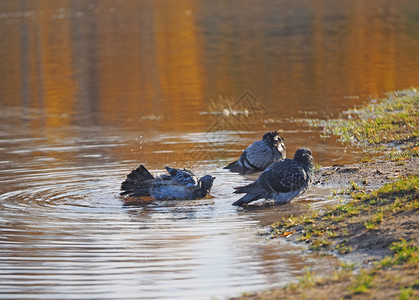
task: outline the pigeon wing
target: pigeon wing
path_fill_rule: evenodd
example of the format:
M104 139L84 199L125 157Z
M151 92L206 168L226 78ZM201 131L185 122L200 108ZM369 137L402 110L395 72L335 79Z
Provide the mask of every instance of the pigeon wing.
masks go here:
M173 168L166 166L165 167L165 168L170 175L171 177L175 177L177 174L179 170L180 169Z
M256 169L263 170L267 167L272 163L272 155L273 157L272 151L267 144L262 141L257 141L249 146L242 154L240 160L243 166L250 168Z
M192 171L185 169L178 169L167 167L165 167L166 169L169 173L173 182L172 184L177 184L184 185L187 187L198 187L199 183L199 181Z
M308 175L302 166L301 166L293 160L289 159L286 159L275 163L267 170L261 174L257 181L258 185L264 187L264 188L273 192L287 193L298 189L305 185L308 179Z
M160 181L156 181L153 185L151 190L151 194L154 199L160 200L165 199L163 200L188 199L192 199L193 194L193 190L178 182L173 180L162 180Z

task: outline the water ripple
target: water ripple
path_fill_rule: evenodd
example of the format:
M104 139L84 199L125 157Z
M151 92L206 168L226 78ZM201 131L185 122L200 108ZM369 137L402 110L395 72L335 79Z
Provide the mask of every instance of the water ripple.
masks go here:
M305 266L313 264L308 256L296 254L289 245L273 244L256 236L257 229L278 219L278 214L298 213L307 209L304 202L316 203L322 201L322 191L310 193L298 204L291 204L287 208L274 206L245 211L236 209L230 204L239 197L233 194L233 187L250 182L258 175L240 176L224 170L218 161L190 162L196 174L205 174L209 169L217 178L210 198L192 201L140 201L129 203L119 195L119 187L127 172L139 163L131 159L112 160L100 150L119 146L124 143L111 143L105 138L98 138L92 141L84 140L82 145L29 146L40 141L19 137L20 142L2 143L12 145L15 150L7 151L7 157L0 166L0 180L4 185L0 198L0 270L0 297L5 294L9 299L42 298L124 298L129 299L141 294L143 299L193 299L232 294L249 289L248 283L252 282L251 289L266 288L287 282L302 274ZM190 134L184 142L199 142L199 134ZM50 151L65 154L64 159L47 155ZM162 171L156 163L149 166L152 172ZM21 154L37 154L21 162ZM182 139L173 135L168 141ZM151 149L148 155L157 151Z

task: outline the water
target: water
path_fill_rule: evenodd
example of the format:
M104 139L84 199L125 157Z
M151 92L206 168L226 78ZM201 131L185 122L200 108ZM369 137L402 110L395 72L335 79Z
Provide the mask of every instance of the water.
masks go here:
M316 162L324 166L359 161L364 155L362 149L338 142L335 137L321 137L320 129L307 127L296 121L302 118L326 118L338 116L340 111L365 103L371 98L391 90L407 88L419 84L419 9L417 1L297 1L263 1L256 4L250 1L74 1L1 1L0 10L0 298L33 299L61 298L98 299L160 298L205 299L237 295L243 292L281 286L304 274L307 267L325 274L334 269L335 261L314 256L278 240L268 240L256 234L271 222L319 208L330 201L325 196L331 191L315 186L293 203L282 206L260 206L253 209L238 209L230 205L240 196L232 194L233 187L251 182L257 175L239 176L221 168L239 156L241 150L268 130L278 129L285 139L289 156L300 146L310 146ZM210 198L194 201L132 201L119 196L119 187L128 172L143 163L153 172L163 172L163 166L189 167L199 175L211 174L217 177Z

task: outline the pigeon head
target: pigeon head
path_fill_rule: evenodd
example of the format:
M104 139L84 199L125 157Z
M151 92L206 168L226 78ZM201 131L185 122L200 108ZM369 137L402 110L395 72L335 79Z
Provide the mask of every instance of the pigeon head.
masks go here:
M271 131L273 132L268 132L263 135L263 141L264 141L270 146L277 149L278 151L279 152L283 154L283 159L285 156L285 148L284 139L279 135L277 131Z
M304 166L312 166L313 164L313 158L311 150L307 148L301 148L296 151L294 156L294 160L299 162Z
M214 177L210 175L206 175L200 178L201 186L202 189L209 192L211 190L213 183L213 182L216 177Z

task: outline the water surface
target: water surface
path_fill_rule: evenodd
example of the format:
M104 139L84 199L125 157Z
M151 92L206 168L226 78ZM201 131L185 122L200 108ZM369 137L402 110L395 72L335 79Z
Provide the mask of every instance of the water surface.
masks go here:
M0 7L0 298L156 299L229 297L242 292L281 286L304 274L306 267L326 274L335 268L333 260L302 252L292 245L258 236L258 232L273 221L319 208L331 201L326 196L331 190L315 187L289 205L238 209L230 204L239 198L232 193L233 187L251 182L258 174L242 176L221 169L240 155L240 151L268 130L278 130L285 139L289 156L300 146L310 146L317 162L323 166L360 161L364 154L362 149L338 142L335 137L322 137L320 129L303 126L297 119L338 117L341 111L362 104L385 92L417 85L419 76L419 7L417 1L261 1L256 4L251 1L14 1L3 0ZM163 166L189 167L199 175L211 174L217 177L210 198L194 201L142 201L134 203L119 196L119 187L126 174L141 163L154 172L163 172Z

